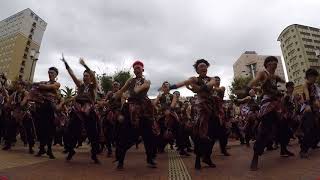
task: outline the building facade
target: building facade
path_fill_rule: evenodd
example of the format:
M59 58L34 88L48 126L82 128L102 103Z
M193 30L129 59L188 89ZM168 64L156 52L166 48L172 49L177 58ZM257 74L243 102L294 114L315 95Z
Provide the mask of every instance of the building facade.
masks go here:
M37 56L38 55L43 35L46 29L47 23L37 15L30 9L28 8L1 21L0 24L0 72L5 74L9 80L21 79L29 81L33 81L34 71L36 66Z
M254 51L247 51L243 53L233 65L234 76L235 78L240 77L255 77L256 73L259 71L263 71L264 69L264 59L270 55L259 55ZM278 64L277 69L275 73L276 74L280 77L285 80L285 74L280 56L275 56L278 60Z
M320 71L320 29L313 27L302 25L296 24L292 24L284 29L280 34L277 41L280 41L281 48L283 55L287 71L289 81L291 81L295 83L297 91L302 92L302 84L304 83L305 71L310 68L313 68Z

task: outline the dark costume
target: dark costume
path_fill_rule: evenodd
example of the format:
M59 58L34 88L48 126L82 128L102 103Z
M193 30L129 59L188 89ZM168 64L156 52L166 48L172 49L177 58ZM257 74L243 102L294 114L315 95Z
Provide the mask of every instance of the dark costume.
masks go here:
M124 118L120 125L119 132L116 149L116 159L118 162L118 168L122 168L124 161L125 155L128 149L138 141L139 136L142 136L144 143L146 153L147 157L147 163L152 163L156 155L156 145L155 141L156 137L159 133L159 129L155 129L154 110L154 108L150 100L147 96L147 92L146 91L138 93L138 94L134 92L134 88L143 84L145 80L144 78L133 78L129 83L128 92L129 90L129 97L127 101L123 106L122 111Z

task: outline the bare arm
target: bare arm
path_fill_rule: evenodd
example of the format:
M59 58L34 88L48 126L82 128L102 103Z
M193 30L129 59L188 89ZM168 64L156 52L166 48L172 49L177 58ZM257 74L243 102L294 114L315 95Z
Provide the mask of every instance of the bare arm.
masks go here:
M28 96L29 94L26 90L24 93L24 97L20 104L21 106L25 106L27 104L29 97Z
M77 79L75 75L74 74L74 73L71 68L70 68L68 64L64 58L64 56L61 60L63 61L68 72L72 79L78 88L79 86L80 88L81 82L81 81Z
M97 86L97 81L95 75L95 74L85 63L83 58L80 58L80 64L84 66L90 75L91 79L91 81L96 88Z
M308 88L306 82L303 86L303 92L305 95L305 99L303 100L307 101L310 101L310 96Z
M58 90L60 87L60 83L56 82L52 84L41 84L37 87L39 87L39 89L44 90Z
M137 93L139 93L145 90L149 90L151 82L149 80L145 80L143 84L141 86L137 86L134 88L134 92Z
M132 78L128 79L124 85L120 90L113 94L115 95L112 97L116 98L120 98L123 94L125 92L128 90L130 82L131 82Z
M264 80L265 78L265 76L264 72L259 71L261 72L257 73L257 76L248 83L248 87L253 88L258 85L258 83Z

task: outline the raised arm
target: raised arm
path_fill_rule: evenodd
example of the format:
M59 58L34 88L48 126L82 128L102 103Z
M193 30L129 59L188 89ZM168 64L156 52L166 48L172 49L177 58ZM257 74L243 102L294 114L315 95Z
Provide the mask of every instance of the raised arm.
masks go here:
M52 83L54 84L39 84L39 89L44 90L58 90L60 87L60 83L56 82Z
M67 70L72 79L77 87L80 87L81 83L81 81L77 79L72 70L62 55L62 59L61 59L64 63Z
M91 79L91 81L96 88L97 86L97 81L95 75L95 74L85 63L83 58L80 58L80 61L79 61L81 65L85 67L87 71L90 75Z

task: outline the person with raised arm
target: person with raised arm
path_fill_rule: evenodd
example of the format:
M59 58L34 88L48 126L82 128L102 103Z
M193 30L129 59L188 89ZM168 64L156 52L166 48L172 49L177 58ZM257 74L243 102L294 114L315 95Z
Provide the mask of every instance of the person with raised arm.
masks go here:
M68 143L66 147L68 152L68 156L66 158L67 162L71 160L75 153L74 149L77 143L82 137L83 130L85 132L90 142L91 146L91 159L95 162L93 163L99 164L100 162L97 157L97 155L99 148L98 140L99 136L98 122L98 118L94 109L95 101L96 101L97 83L94 72L86 65L85 61L81 57L79 62L85 69L83 73L83 79L82 81L77 78L68 64L64 58L62 59L69 74L77 87L77 94L71 111L68 118L70 118L67 130Z

